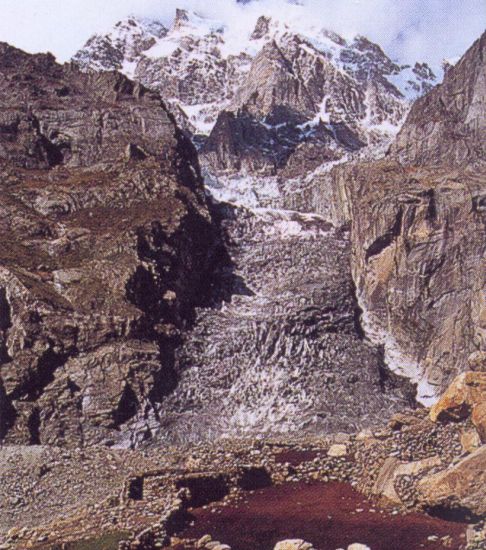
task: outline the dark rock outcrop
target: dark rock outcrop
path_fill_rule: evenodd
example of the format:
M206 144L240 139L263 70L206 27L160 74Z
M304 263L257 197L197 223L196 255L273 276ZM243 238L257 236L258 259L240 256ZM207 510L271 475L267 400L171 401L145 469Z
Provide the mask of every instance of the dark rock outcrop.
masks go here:
M0 102L3 106L0 133L1 192L0 197L0 435L6 442L78 445L131 441L123 425L137 413L149 414L161 397L161 388L172 385L172 357L182 328L191 320L193 308L203 298L207 263L214 240L213 224L207 209L195 149L178 128L158 95L118 73L83 74L76 67L58 65L51 55L28 55L5 44L0 45Z
M202 166L213 174L225 175L244 174L267 176L278 174L284 179L303 174L327 161L339 160L347 152L355 152L365 145L354 132L343 123L326 124L321 121L315 124L309 124L301 114L286 107L278 106L263 120L250 114L246 108L235 113L224 111L220 114L213 130L200 149L201 161Z
M379 47L367 41L372 53L365 54L357 49L349 50L349 63L354 67L347 72L326 54L299 35L287 33L277 41L270 40L254 58L247 76L237 89L228 109L232 114L224 112L220 115L207 141L201 150L201 161L214 173L240 172L269 174L285 167L300 144L320 144L323 157L335 161L346 153L353 152L384 139L380 132L384 128L399 124L407 110L407 105L398 89L385 78L399 69L384 54ZM302 166L302 174L312 171L312 166ZM381 64L375 59L378 50Z

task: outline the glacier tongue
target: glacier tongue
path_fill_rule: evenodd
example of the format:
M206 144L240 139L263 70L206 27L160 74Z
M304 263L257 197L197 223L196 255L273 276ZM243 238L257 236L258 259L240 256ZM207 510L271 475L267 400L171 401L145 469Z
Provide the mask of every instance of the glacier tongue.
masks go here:
M287 433L311 434L338 431L350 431L379 424L387 416L407 406L412 392L407 382L391 375L385 376L381 350L363 339L358 322L359 314L349 267L350 253L349 235L317 215L261 206L253 197L245 206L214 201L214 207L220 220L225 249L228 255L215 269L216 275L212 305L198 309L193 328L185 334L175 359L176 387L163 401L157 411L158 422L138 417L134 422L134 432L140 433L141 422L161 442L187 442L218 437Z

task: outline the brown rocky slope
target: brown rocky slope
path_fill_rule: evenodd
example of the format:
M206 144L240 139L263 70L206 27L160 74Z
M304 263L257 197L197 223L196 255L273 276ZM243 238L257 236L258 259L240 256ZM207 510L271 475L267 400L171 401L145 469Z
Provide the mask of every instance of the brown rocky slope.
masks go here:
M177 127L158 95L116 73L82 74L73 66L57 64L51 55L29 55L6 44L0 44L0 102L3 106L0 123L1 198L0 203L0 439L7 443L32 443L78 445L130 441L131 433L124 433L123 424L140 411L147 415L173 381L171 362L180 328L190 321L193 307L204 294L204 278L215 234L204 196L195 150Z

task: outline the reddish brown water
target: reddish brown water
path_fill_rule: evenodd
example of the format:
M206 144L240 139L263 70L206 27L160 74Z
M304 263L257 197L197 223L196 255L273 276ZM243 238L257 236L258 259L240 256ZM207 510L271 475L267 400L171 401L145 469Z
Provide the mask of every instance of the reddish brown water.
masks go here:
M266 488L247 495L246 501L236 506L219 507L215 504L216 513L208 509L196 509L192 511L195 524L180 534L188 538L198 538L208 533L218 540L231 546L232 550L272 550L277 541L288 538L300 538L313 543L317 550L335 550L356 542L368 545L373 550L446 550L442 541L427 541L428 536L435 535L440 538L448 535L452 536L452 544L448 548L454 550L464 548L466 525L418 514L396 515L381 511L348 484L315 482L310 484L299 482Z
M310 462L319 455L319 451L303 450L286 450L275 455L275 463L288 463L293 466L297 466L301 464L306 462Z

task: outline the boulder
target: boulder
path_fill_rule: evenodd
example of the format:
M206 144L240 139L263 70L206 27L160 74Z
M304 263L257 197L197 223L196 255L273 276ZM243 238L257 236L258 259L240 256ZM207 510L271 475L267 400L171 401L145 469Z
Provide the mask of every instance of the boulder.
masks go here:
M469 429L462 432L461 437L461 445L465 453L469 453L473 452L481 446L481 440L478 433L475 429Z
M212 541L212 536L208 534L207 534L203 536L196 542L196 548L204 548L206 544Z
M428 508L453 514L454 512L474 516L483 516L486 512L486 446L483 446L456 464L443 471L423 478L418 484L418 490L423 504Z
M473 423L476 428L477 432L482 443L486 443L486 401L485 401L474 406L472 413L471 419Z
M396 457L388 457L381 468L372 490L372 494L376 495L388 503L395 504L401 504L402 502L395 489L395 480L401 475L416 476L434 467L441 465L441 460L437 455L423 460L405 463L400 462Z
M347 449L346 445L342 444L332 444L327 453L329 457L343 457L347 455Z
M430 417L432 421L458 420L468 418L471 414L471 419L478 432L481 441L486 442L486 372L474 371L470 371L457 376L456 378L439 400L430 410Z

